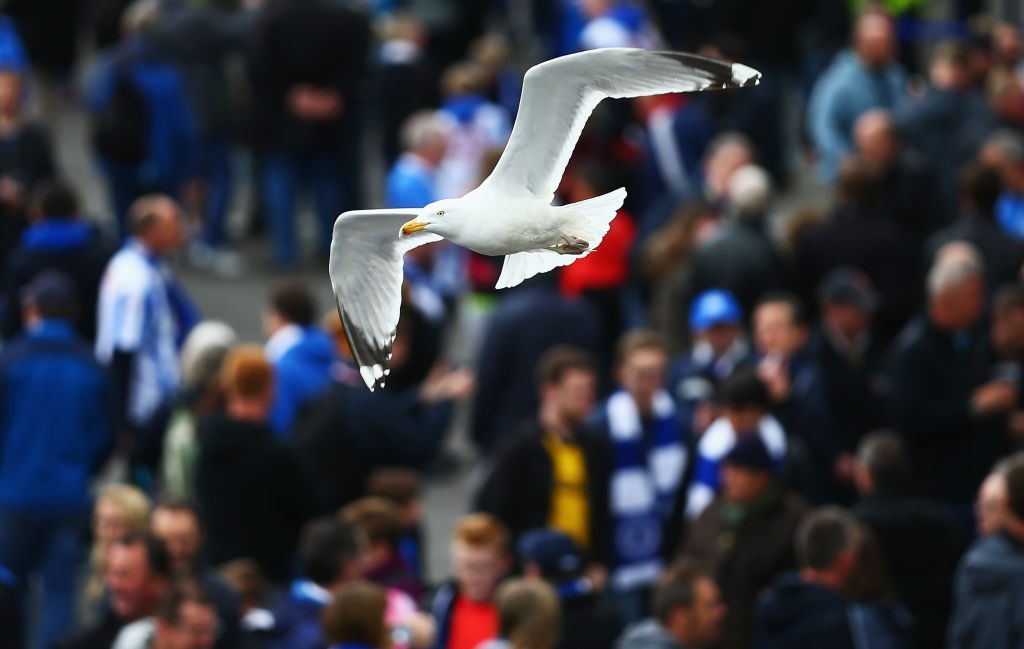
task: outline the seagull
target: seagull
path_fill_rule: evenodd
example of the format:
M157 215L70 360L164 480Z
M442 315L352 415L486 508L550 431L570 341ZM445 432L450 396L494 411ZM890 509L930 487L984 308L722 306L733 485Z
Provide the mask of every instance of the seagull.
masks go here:
M592 111L604 98L621 98L758 85L761 74L748 66L686 53L623 48L604 48L567 55L538 64L526 72L518 115L504 152L490 176L462 198L438 200L422 208L360 210L343 212L335 221L328 270L346 337L364 382L370 390L384 387L400 312L404 254L413 248L444 239L487 256L505 256L496 288L510 288L535 275L570 264L592 252L599 245L626 196L624 187L588 200L556 207L551 204L568 160Z

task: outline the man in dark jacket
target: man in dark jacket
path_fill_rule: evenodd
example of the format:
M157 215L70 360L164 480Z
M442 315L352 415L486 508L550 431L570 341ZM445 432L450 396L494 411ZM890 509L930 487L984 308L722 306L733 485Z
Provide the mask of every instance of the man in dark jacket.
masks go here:
M705 510L690 529L682 558L713 575L721 591L727 610L720 646L724 649L738 649L751 646L754 608L758 594L778 575L794 567L793 535L807 507L798 496L781 488L774 472L774 463L763 441L756 435L748 435L741 438L726 458L722 471L722 493Z
M546 274L528 280L505 297L485 328L478 357L477 372L478 387L474 400L470 427L473 440L482 452L491 453L501 446L506 434L537 412L538 396L534 380L537 364L541 356L551 347L561 344L573 345L597 353L603 335L598 315L590 305L580 300L570 300L558 295L556 275Z
M902 439L893 433L882 432L868 435L859 446L854 471L857 488L861 496L853 510L858 519L873 531L880 547L883 561L895 595L904 603L914 619L919 647L939 647L943 645L949 616L953 573L962 548L951 517L942 507L911 495L908 485L909 465Z
M537 370L541 405L537 418L527 423L499 454L492 470L476 499L477 510L492 514L507 526L515 543L525 532L544 527L552 527L568 535L583 549L590 561L606 565L609 559L610 526L608 497L611 466L610 450L606 442L583 426L594 404L597 378L595 366L590 356L581 350L567 347L555 347L542 357Z
M957 242L944 247L928 276L928 304L926 313L910 323L897 342L891 366L892 401L897 429L905 436L915 458L915 478L927 496L940 500L953 509L959 526L966 531L973 528L972 504L975 490L996 460L1007 448L1005 416L1016 400L1016 384L991 374L983 332L978 328L983 314L985 293L981 257L971 245Z
M42 182L35 193L29 213L30 223L8 260L2 329L3 339L11 340L25 329L18 298L20 291L38 274L48 269L64 273L74 284L79 301L75 325L80 335L90 344L94 343L96 332L96 309L101 278L113 251L103 238L99 229L81 219L78 197L69 185L57 179Z
M112 438L108 409L109 399L105 377L88 348L78 338L73 328L74 306L73 287L67 278L53 272L40 275L22 291L24 318L29 331L0 355L0 510L0 563L17 577L19 589L24 589L33 573L43 579L46 596L37 633L40 648L48 648L57 637L74 625L75 574L86 557L80 532L89 512L89 482L110 450Z
M1016 240L1000 228L995 219L995 209L1002 187L998 172L980 163L971 162L960 173L960 186L961 216L955 221L930 237L926 244L926 257L930 262L942 246L953 241L965 241L977 247L985 261L986 284L990 290L1017 280L1024 265L1024 243Z
M829 507L814 511L804 520L797 532L796 549L801 570L781 576L762 596L757 606L754 645L758 649L804 649L808 647L828 647L834 649L853 649L854 643L847 615L847 603L841 592L857 567L857 549L860 539L860 532L856 520L842 509Z
M301 525L317 510L314 494L293 451L275 438L267 423L272 396L273 373L261 350L255 347L237 347L227 355L221 372L227 397L226 414L201 422L198 435L200 446L196 472L196 497L203 526L207 531L208 558L216 565L238 558L253 558L273 583L286 584L292 576L292 563Z
M1024 609L1019 605L1024 593L1024 459L1014 458L1005 472L1008 489L1009 512L1002 531L977 541L963 559L957 572L954 593L955 601L953 617L950 626L947 646L953 649L964 649L980 647L1018 647L1024 634Z
M353 159L358 158L358 88L365 71L369 32L365 19L355 11L325 0L303 0L271 3L263 13L252 44L253 58L249 65L253 94L253 115L252 134L255 146L262 154L264 198L274 239L274 257L279 264L291 265L297 261L294 221L296 192L304 178L309 180L321 226L320 253L327 254L334 218L352 202L352 196L358 189L351 170L345 173L343 152Z
M549 528L542 528L527 533L521 537L517 546L525 577L547 581L556 591L560 598L562 620L559 642L555 645L556 649L611 649L623 630L624 625L616 610L605 600L601 598L596 584L584 574L585 563L583 556L572 539L563 533Z

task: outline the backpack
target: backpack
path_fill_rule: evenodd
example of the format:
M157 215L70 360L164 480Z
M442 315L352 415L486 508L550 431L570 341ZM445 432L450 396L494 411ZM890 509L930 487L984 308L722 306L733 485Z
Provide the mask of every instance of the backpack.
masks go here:
M146 160L148 151L149 117L149 109L146 98L141 88L135 83L126 65L118 65L113 92L94 122L92 138L95 151L108 160L113 162L134 165L140 164Z

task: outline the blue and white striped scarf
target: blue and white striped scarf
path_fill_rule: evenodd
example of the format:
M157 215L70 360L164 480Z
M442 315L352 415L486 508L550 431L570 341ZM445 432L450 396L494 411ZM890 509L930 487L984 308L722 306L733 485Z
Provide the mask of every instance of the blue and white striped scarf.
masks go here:
M618 591L625 591L649 585L656 580L664 565L660 554L664 525L671 514L676 496L685 472L688 458L675 406L667 391L661 390L654 397L650 439L645 439L640 414L632 397L627 392L617 391L606 403L614 465L611 483L610 502L613 526L613 556L612 587Z

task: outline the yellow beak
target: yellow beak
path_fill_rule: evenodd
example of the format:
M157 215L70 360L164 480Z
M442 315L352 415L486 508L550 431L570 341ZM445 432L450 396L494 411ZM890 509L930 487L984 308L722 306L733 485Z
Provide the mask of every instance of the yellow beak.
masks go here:
M425 229L427 226L426 224L419 222L415 220L411 220L404 224L401 229L401 235L408 235Z

